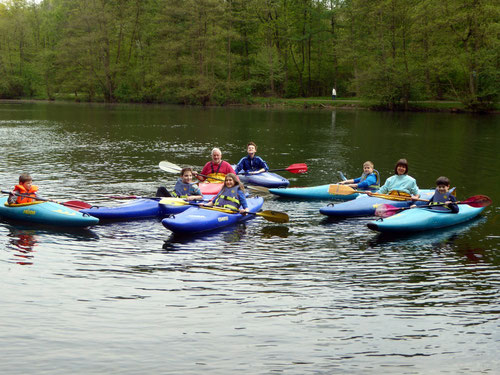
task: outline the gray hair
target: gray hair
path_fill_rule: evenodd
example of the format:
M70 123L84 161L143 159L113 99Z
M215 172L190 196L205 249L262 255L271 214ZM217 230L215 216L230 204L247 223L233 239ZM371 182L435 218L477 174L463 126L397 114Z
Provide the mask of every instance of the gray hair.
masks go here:
M211 155L213 155L215 151L216 153L217 151L221 154L222 154L221 150L218 148L213 148L211 152Z

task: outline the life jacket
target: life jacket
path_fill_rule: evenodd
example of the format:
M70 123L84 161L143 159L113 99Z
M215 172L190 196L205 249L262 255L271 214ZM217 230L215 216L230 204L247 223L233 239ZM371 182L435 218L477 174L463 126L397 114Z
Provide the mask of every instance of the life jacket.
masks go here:
M234 210L238 210L241 204L238 195L239 190L239 186L235 186L231 188L224 187L220 194L217 198L214 203L215 206L226 208Z
M19 192L20 194L24 194L32 196L33 198L23 196L18 196L16 202L17 204L28 203L32 202L36 199L33 199L36 198L36 194L35 194L38 190L38 186L34 185L33 184L29 190L29 191L22 185L16 185L14 189L14 192Z
M374 169L373 172L376 176L376 183L369 186L368 185L368 189L371 189L376 190L380 188L380 175L378 171ZM369 174L367 174L363 173L361 177L360 182L362 182L368 178Z
M221 183L224 181L226 174L224 173L220 173L219 171L222 165L222 160L221 162L218 166L217 170L214 169L214 164L215 163L211 162L211 166L212 172L207 175L207 182L214 183Z
M442 204L446 202L446 201L450 201L450 195L453 194L449 191L444 194L438 192L436 188L433 198L432 196L432 201L429 202L429 206L434 210L445 211L449 211L452 209L447 206ZM438 206L433 207L431 206L436 205Z
M182 179L179 178L176 183L174 190L172 193L173 196L179 198L187 198L190 194L190 192L191 184L182 182Z

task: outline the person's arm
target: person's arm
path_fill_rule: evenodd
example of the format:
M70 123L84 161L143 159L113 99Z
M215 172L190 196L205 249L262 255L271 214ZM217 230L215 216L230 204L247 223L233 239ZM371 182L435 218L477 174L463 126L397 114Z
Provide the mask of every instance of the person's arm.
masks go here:
M244 168L244 161L246 158L247 157L242 157L244 158L241 158L237 165L235 169L235 173L237 174L241 172L243 170L245 172L247 171Z
M208 175L210 172L209 165L210 167L210 162L206 163L199 175L197 172L193 171L193 175L200 181L202 182L206 180L206 177L200 175Z
M409 189L412 196L411 198L415 200L418 199L419 199L420 195L419 194L419 189L417 185L416 180L412 178L413 182L413 183L410 189Z
M450 204L448 204L448 208L453 212L451 213L457 213L459 212L459 208L457 204L453 202L456 202L456 197L452 195L450 195L449 200Z
M196 200L202 200L203 198L201 191L198 186L193 184L193 185L190 186L190 189L188 197L185 199L189 201Z
M376 174L371 173L364 181L360 182L360 178L354 180L355 183L357 183L357 188L361 189L365 189L369 188L372 185L376 184L377 180Z
M239 211L241 214L245 214L249 212L249 210L245 195L245 194L243 191L239 190L238 193L238 197L241 205Z

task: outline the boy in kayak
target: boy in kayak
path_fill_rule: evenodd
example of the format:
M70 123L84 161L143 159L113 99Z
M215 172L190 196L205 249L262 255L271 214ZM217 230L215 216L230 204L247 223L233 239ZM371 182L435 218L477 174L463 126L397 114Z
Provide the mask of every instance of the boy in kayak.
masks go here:
M210 207L214 206L216 207L227 208L231 210L237 211L241 214L245 214L249 211L245 195L244 187L235 174L231 173L226 175L224 182L224 186L219 193L215 196L213 200L204 205Z
M406 159L401 159L396 163L395 170L395 174L387 179L383 186L376 192L382 194L387 194L397 196L402 196L411 197L412 200L415 200L419 198L419 189L417 185L416 180L412 177L408 175L408 163ZM368 192L367 194L372 196L373 192Z
M436 210L447 211L451 213L458 213L459 211L458 205L453 202L456 202L456 198L449 192L450 188L450 182L447 177L441 176L436 181L436 188L435 193L432 198L431 197L427 205L431 208Z
M8 204L14 204L29 203L35 201L37 196L36 193L38 190L38 186L32 184L32 178L28 173L24 173L19 176L19 184L15 186L13 190L9 195L8 200L7 199ZM25 196L20 196L16 194L22 194Z
M364 190L371 189L375 190L379 188L380 180L379 173L374 168L374 164L370 161L366 161L363 165L363 174L358 178L343 181L336 183L342 185L346 185L350 187Z
M192 183L193 173L191 168L183 168L177 181L173 192L171 193L163 186L158 188L156 195L158 197L172 197L182 198L188 201L197 200L202 200L203 198L202 194L199 188L196 184Z
M249 142L247 145L247 151L248 155L242 158L238 163L235 169L236 174L239 174L241 170L246 174L256 174L265 172L269 170L268 166L264 160L258 156L256 156L257 146L254 142Z

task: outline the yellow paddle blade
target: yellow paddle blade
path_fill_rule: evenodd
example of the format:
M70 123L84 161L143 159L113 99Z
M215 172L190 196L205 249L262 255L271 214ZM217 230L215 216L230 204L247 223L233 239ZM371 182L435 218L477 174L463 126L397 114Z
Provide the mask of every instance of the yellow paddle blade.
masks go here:
M336 184L331 184L328 190L329 194L336 195L350 195L358 192L356 190L348 186Z
M260 216L264 218L269 221L279 223L284 223L289 222L289 217L287 213L269 210L265 210L267 211L263 211L255 213L258 216Z
M181 198L177 198L169 197L168 198L164 198L159 201L160 204L170 205L175 206L186 205L190 204L188 202Z

